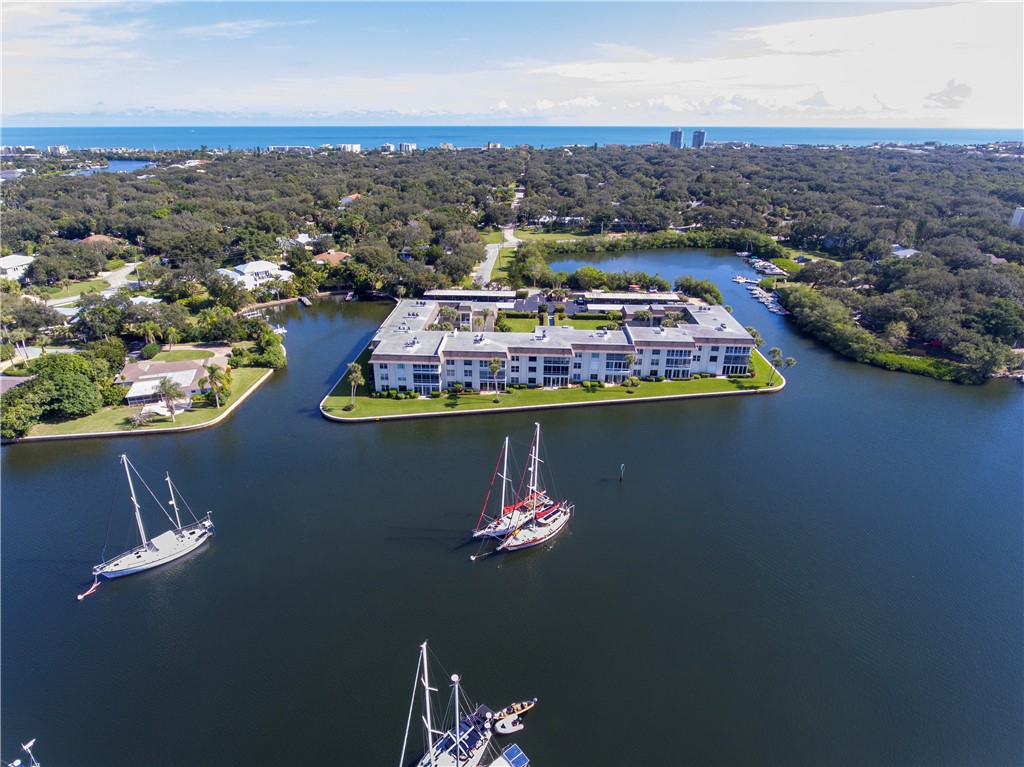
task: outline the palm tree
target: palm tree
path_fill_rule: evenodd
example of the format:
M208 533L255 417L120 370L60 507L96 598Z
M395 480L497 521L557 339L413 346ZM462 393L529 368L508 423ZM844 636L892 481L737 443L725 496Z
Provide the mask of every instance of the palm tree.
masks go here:
M489 308L484 308L482 312L483 322L484 327L485 331L488 323L489 318L493 315L493 311Z
M215 397L215 405L218 410L220 406L219 396L222 391L226 393L227 389L231 382L231 378L230 373L217 364L212 363L208 365L204 365L207 375L199 380L200 387L209 388L213 393Z
M627 373L627 379L632 378L633 374L633 366L637 361L638 357L630 352L623 356L628 368Z
M765 343L763 338L757 329L752 326L746 326L745 329L751 336L753 340L756 347L761 347Z
M350 407L354 408L354 400L357 388L365 384L365 379L363 375L361 365L357 362L348 363L347 375L349 379L351 388L351 394Z
M151 344L156 342L157 335L160 331L159 325L152 321L147 321L142 323L138 326L137 331L141 335L146 344Z
M772 347L769 351L772 369L766 385L771 385L775 375L783 364L783 359L781 349L777 347Z
M164 340L168 346L168 350L172 349L174 344L179 340L179 333L177 329L170 325L164 332Z
M185 396L185 392L180 385L175 382L170 378L165 377L161 379L156 392L168 408L172 419L172 423L176 421L175 414L175 402L181 399Z
M502 360L496 357L491 359L489 362L489 368L494 385L495 393L495 402L498 402L498 375L502 367Z

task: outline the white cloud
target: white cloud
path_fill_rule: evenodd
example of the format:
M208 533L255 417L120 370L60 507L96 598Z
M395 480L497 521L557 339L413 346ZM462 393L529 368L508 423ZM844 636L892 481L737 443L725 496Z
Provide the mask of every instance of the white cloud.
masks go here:
M239 39L246 38L266 29L297 24L306 24L310 22L291 22L287 24L262 20L241 20L187 27L180 30L184 34L206 39L213 38L220 38Z

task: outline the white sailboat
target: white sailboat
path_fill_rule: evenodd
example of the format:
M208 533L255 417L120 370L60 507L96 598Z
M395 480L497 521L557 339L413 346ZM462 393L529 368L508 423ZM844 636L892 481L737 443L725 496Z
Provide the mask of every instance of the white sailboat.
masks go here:
M544 462L539 458L540 446L540 424L535 422L535 435L531 446L529 466L527 470L529 478L527 496L529 502L514 509L510 531L494 551L511 551L536 546L551 539L566 526L574 510L574 504L568 501L552 501L540 486L540 464Z
M153 537L148 537L144 526L133 480L133 473L156 501L156 497L125 455L121 455L120 460L124 467L128 482L135 519L141 541L139 545L109 560L105 559L106 543L101 557L103 562L93 568L93 577L103 576L110 579L135 573L162 565L184 556L197 548L211 537L215 531L210 511L200 520L189 510L195 520L194 524L182 525L176 490L168 473L166 479L170 496L169 504L173 512L173 517L158 503L173 527Z
M438 730L433 720L432 694L438 691L430 685L426 640L420 647L420 656L417 668L417 679L413 692L399 766L405 767L405 757L416 699L421 685L424 698L424 709L421 717L424 728L425 752L416 767L477 767L485 756L493 736L492 725L493 712L485 706L459 708L463 701L459 675L452 675L452 692L449 710L454 712L452 727ZM461 710L469 711L466 715L462 716Z
M536 508L545 508L551 505L551 501L543 491L533 492L521 500L506 504L510 494L513 498L516 494L510 490L510 479L508 467L509 439L506 435L499 458L502 468L500 472L496 471L488 490L477 526L473 531L473 537L488 537L503 538L512 531L522 515ZM486 517L487 507L495 480L501 478L501 502L497 514L492 518Z

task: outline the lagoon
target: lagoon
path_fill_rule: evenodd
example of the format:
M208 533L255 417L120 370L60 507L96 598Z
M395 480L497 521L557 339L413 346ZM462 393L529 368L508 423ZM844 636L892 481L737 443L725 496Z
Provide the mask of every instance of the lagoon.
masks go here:
M223 425L199 433L5 446L2 450L2 742L5 761L31 736L42 763L91 765L394 764L398 760L419 643L427 638L445 673L459 672L471 697L495 707L536 695L540 701L516 739L535 763L552 765L809 764L863 765L1021 763L1024 713L1022 524L1024 387L1006 379L970 388L859 365L821 348L752 300L730 278L754 273L728 253L660 252L626 254L597 266L711 278L741 320L798 361L776 395L360 425L327 422L316 405L368 341L391 304L317 302L313 307L288 306L273 319L288 329L289 369L275 375ZM213 509L218 535L205 551L161 569L106 584L82 603L76 601L100 552L120 452L147 469L169 470L195 510ZM521 453L540 417L557 492L577 504L571 527L550 546L470 563L469 540L505 433Z

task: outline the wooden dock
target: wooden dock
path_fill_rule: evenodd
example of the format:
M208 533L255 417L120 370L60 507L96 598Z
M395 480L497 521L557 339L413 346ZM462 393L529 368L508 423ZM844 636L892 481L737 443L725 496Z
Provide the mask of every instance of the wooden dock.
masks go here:
M306 306L312 306L312 301L308 297L304 296L299 296L298 298L299 302Z

